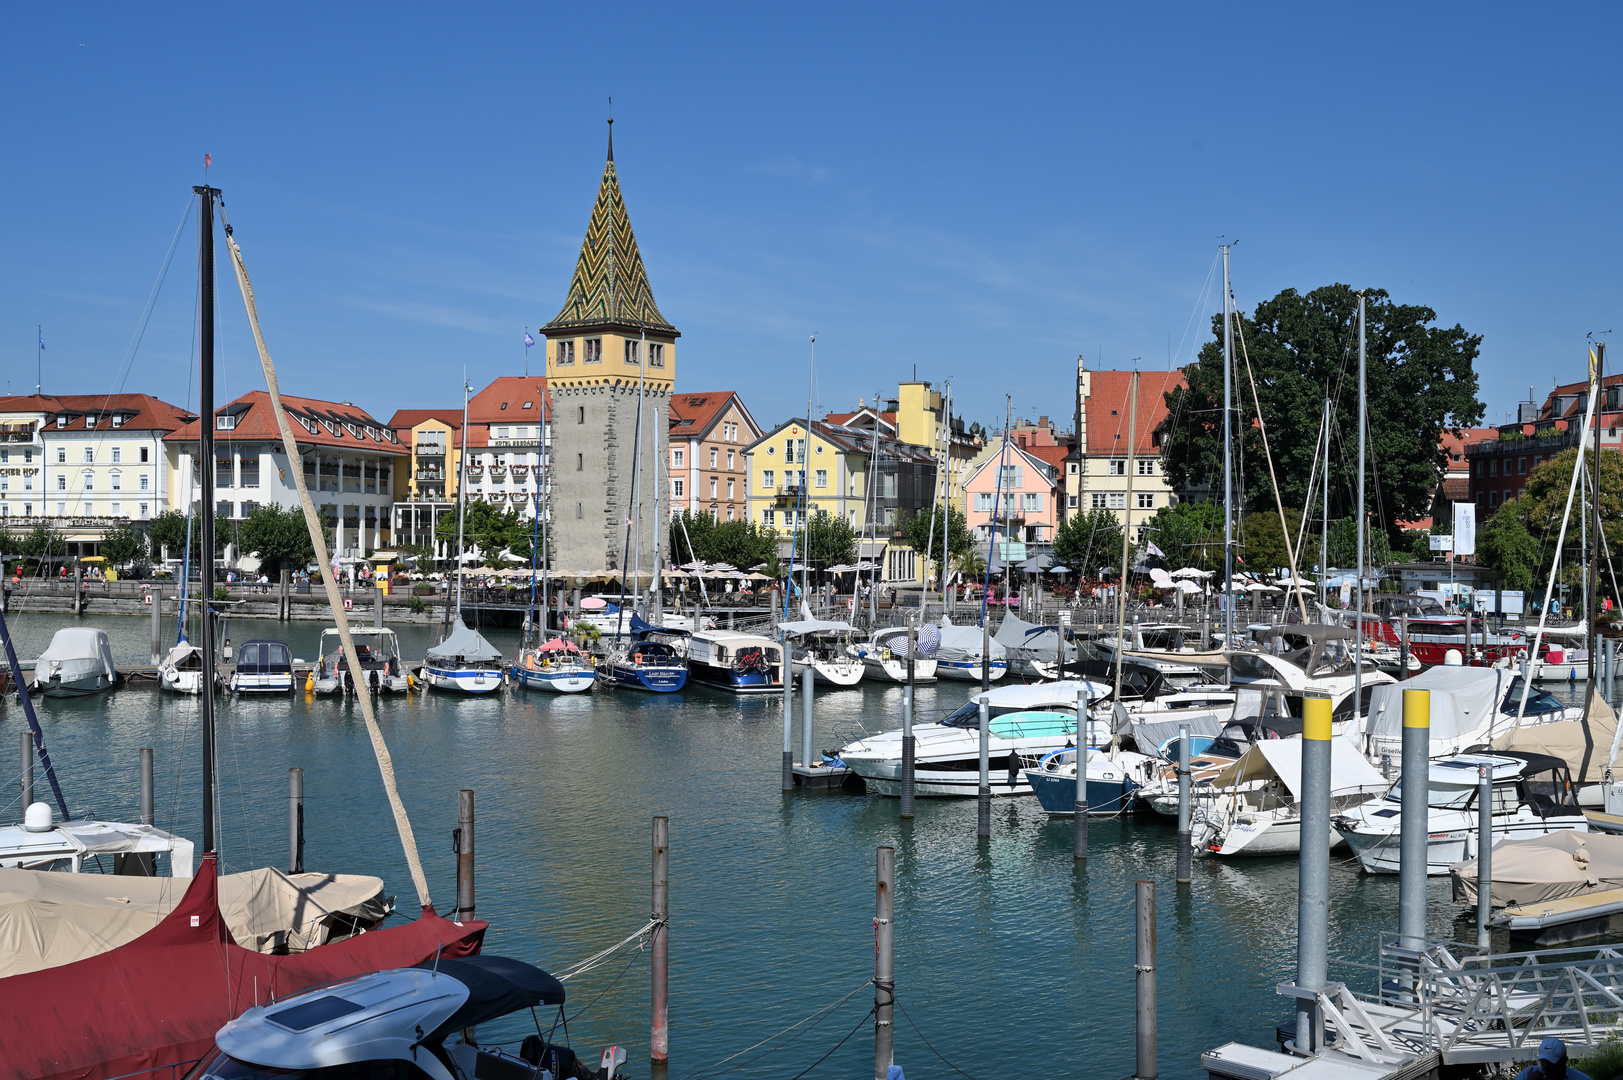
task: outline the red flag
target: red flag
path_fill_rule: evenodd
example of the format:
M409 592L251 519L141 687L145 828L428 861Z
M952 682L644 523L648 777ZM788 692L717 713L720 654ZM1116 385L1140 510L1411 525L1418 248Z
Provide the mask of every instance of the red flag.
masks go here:
M205 169L209 168L211 164L211 154L207 153L205 155Z

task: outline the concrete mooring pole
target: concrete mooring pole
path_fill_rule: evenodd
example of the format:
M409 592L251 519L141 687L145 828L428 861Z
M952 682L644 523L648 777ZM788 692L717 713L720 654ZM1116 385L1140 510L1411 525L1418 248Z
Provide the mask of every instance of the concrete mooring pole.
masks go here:
M1087 792L1087 770L1089 750L1089 704L1088 683L1083 679L1077 692L1078 723L1076 749L1076 787L1073 799L1074 829L1073 840L1073 861L1086 861L1088 857L1089 799Z
M374 587L374 626L380 628L384 626L384 589L380 587Z
M1427 868L1429 833L1429 690L1404 690L1403 695L1403 727L1401 775L1400 892L1400 944L1405 949L1419 951L1424 947L1426 927Z
M151 603L150 626L149 630L151 662L154 666L162 660L161 637L161 591L157 588L152 588L148 593Z
M150 748L140 748L139 753L140 795L140 822L145 825L155 825L154 751Z
M1187 886L1191 883L1192 871L1191 783L1188 723L1180 723L1179 728L1177 766L1178 790L1178 817L1176 879L1178 885Z
M474 790L462 789L459 793L458 805L457 852L457 900L456 921L467 922L475 918L475 833Z
M34 801L34 745L30 731L22 731L20 735L21 757L20 777L22 798L24 812ZM21 692L27 693L26 687Z
M664 1067L668 1062L669 1040L668 1013L668 900L669 878L669 824L667 816L653 817L652 839L652 873L651 918L655 925L651 942L651 1062L658 1067Z
M801 735L802 739L802 763L808 770L813 766L814 739L814 701L813 688L814 674L812 666L808 664L802 673L801 683L802 705Z
M894 970L894 918L895 848L881 845L876 852L876 888L874 996L875 1034L874 1080L887 1080L888 1072L894 1058L894 1034L893 1015L895 995Z
M913 714L915 691L915 657L917 649L917 627L910 627L908 636L907 679L903 700L903 725L901 774L900 817L910 820L914 815L915 790L914 777L914 766L916 742L913 733Z
M984 693L979 699L979 744L978 765L979 769L977 831L977 838L988 838L990 834L990 804L991 798L989 778L989 698Z
M304 788L302 768L289 768L289 873L299 873L304 871Z
M1493 810L1491 770L1485 764L1479 767L1477 858L1477 888L1478 892L1476 918L1477 945L1485 950L1490 950L1489 918L1491 903L1493 830L1492 825Z
M279 573L278 614L278 621L288 621L290 617L290 571L284 567Z
M787 632L781 632L780 636L783 659L782 683L783 691L782 713L783 731L782 766L781 790L785 792L792 790L793 784L792 762L793 758L792 729L792 712L793 666Z
M72 574L73 578L73 590L72 611L75 616L81 615L83 611L83 585L80 573L80 563L77 556L73 560Z
M1155 887L1153 881L1141 880L1136 883L1136 1010L1137 1053L1136 1080L1156 1080L1158 1075L1156 989L1156 924Z
M1330 838L1332 705L1328 698L1309 698L1303 702L1302 789L1300 801L1300 834L1297 986L1300 990L1317 992L1325 989L1327 978L1329 865ZM1296 1046L1299 1053L1316 1054L1324 1048L1323 1023L1315 1000L1296 999Z

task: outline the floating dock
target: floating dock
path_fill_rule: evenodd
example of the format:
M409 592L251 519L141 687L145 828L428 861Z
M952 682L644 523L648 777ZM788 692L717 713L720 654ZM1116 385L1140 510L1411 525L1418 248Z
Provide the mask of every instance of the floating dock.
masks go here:
M1508 907L1495 914L1490 922L1493 926L1508 929L1512 937L1526 939L1539 946L1556 946L1591 938L1614 935L1623 930L1623 888L1614 888L1536 904Z
M847 766L827 766L819 764L808 767L799 762L792 765L793 782L795 786L809 790L840 790L851 784L858 787L864 786L864 781Z

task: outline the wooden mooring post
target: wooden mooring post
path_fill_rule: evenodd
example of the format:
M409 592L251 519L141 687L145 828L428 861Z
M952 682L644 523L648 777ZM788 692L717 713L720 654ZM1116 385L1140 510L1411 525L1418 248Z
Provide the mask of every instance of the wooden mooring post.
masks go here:
M455 848L457 856L457 905L455 919L459 922L468 922L475 918L475 883L474 790L464 788L459 792L458 807L458 824L455 836Z
M668 1063L669 1043L668 1008L668 924L669 856L669 824L667 816L655 816L652 822L652 866L651 919L655 923L651 941L651 1030L650 1049L652 1066L663 1069Z
M291 604L290 593L290 586L291 578L289 569L282 568L279 575L278 610L278 621L289 621Z
M302 768L289 768L289 873L300 873L304 871L304 788Z

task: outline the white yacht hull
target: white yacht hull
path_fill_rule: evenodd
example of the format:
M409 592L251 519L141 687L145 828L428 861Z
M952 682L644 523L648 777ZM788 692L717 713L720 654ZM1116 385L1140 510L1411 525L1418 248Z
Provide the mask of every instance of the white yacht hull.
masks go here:
M908 681L907 665L906 660L894 657L884 658L870 653L863 658L863 664L867 676L878 681L895 683L905 685ZM937 665L935 659L923 658L916 658L914 662L914 684L937 681Z
M493 668L471 668L437 667L425 665L420 672L423 683L436 689L473 694L483 694L498 690L504 684L503 671Z
M815 683L840 688L847 688L859 685L865 675L865 667L863 663L854 659L830 660L820 658L809 662ZM808 666L808 661L798 659L793 662L794 677L799 678Z

